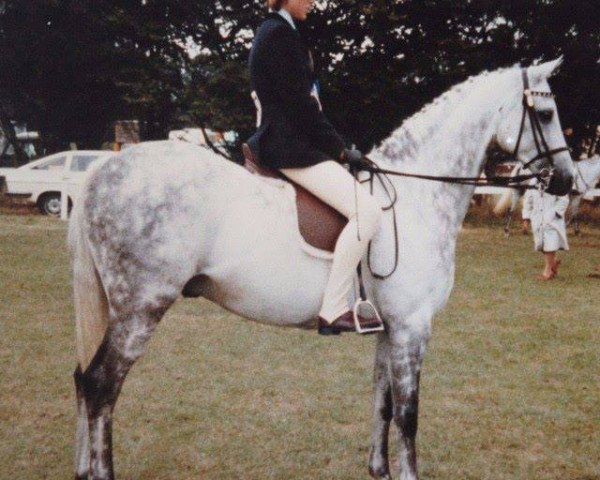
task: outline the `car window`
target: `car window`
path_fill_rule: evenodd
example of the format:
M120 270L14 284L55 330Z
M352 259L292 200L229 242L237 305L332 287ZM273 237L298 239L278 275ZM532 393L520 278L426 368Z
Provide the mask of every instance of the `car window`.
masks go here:
M92 155L89 154L85 155L74 155L73 158L70 169L72 171L76 171L81 172L86 171L90 164L99 157L96 155Z
M48 162L43 162L36 166L31 169L38 170L58 170L63 169L66 161L66 156L60 156L62 157L57 157L47 161Z

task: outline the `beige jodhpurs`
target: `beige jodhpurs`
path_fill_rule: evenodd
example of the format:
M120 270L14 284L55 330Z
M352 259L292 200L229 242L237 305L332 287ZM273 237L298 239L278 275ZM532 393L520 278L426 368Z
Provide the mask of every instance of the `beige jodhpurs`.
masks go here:
M332 160L319 163L311 167L290 169L281 169L282 173L291 180L300 185L342 214L348 219L348 223L341 233L336 243L330 276L325 291L320 316L330 323L349 309L348 298L355 270L366 250L369 242L376 232L381 221L382 209L374 197L354 179L352 175L340 164ZM358 213L355 209L358 204Z

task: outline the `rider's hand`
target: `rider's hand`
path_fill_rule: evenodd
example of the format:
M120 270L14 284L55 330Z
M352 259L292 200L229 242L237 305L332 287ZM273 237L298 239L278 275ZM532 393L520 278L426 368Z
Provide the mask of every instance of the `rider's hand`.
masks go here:
M344 149L340 157L340 161L349 165L351 168L360 170L363 169L367 169L372 165L363 155L358 149L352 148L354 149Z

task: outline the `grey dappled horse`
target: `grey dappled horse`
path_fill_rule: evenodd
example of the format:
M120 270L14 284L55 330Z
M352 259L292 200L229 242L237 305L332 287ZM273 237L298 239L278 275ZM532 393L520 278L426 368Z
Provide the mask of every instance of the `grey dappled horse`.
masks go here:
M113 410L128 370L143 353L160 319L191 281L196 292L244 318L270 324L305 327L315 324L331 262L331 255L307 246L299 235L293 189L282 181L257 177L206 149L179 142L158 142L132 147L93 170L88 177L70 223L69 239L72 252L79 364L75 376L79 412L76 455L76 476L81 479L114 479L111 436ZM399 266L391 277L380 281L365 271L366 289L386 323L386 331L378 335L375 359L374 419L369 470L374 479L391 479L388 458L388 436L391 420L397 425L401 479L408 480L418 478L415 446L420 371L435 314L445 306L453 286L457 237L475 187L393 177L392 181L399 194L396 212L400 235L396 246L391 219L385 220L372 243L371 263L375 272L386 272L393 268L395 248L399 248ZM369 155L380 167L414 173L472 177L480 174L486 149L492 142L511 153L518 144L518 157L524 164L537 156L530 169L553 168L549 191L563 195L571 189L574 168L567 152L539 156L529 122L524 122L518 143L524 97L542 117L541 127L549 149L561 149L566 145L547 79L559 64L559 60L527 69L531 91L525 95L521 68L515 67L473 77L455 87L411 118ZM383 192L376 186L375 193L385 203Z

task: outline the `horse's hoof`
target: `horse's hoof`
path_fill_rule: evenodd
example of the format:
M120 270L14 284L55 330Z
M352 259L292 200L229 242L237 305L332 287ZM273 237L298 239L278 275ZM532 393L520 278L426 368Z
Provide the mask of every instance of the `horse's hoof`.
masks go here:
M376 472L372 467L369 467L369 473L371 477L375 480L392 480L392 478L389 472L382 469L378 469Z
M392 480L392 478L389 474L385 474L383 475L371 475L371 477L375 480Z
M75 480L88 480L88 473L84 473L86 474L75 474Z

